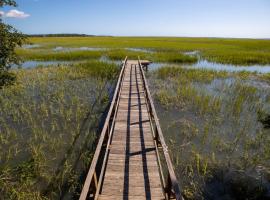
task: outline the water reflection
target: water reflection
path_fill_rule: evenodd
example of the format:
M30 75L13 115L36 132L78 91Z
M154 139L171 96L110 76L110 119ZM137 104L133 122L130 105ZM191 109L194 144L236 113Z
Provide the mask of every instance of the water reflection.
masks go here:
M73 48L69 47L63 47L60 46L56 47L52 50L55 51L63 52L74 51L105 51L109 49L106 48L90 47L81 47L77 48L71 47Z
M186 64L182 64L162 63L153 63L149 65L149 69L151 70L155 70L164 66L176 66L188 68L193 69L191 68L198 69L206 69L219 71L236 72L244 71L249 72L266 73L270 73L270 65L257 65L241 66L237 65L227 64L216 63L205 60L200 60L196 63L191 65Z
M29 69L34 68L40 66L58 65L63 64L68 64L73 62L70 61L26 61L19 65L14 65L12 66L13 70L15 68L20 68Z
M23 47L21 48L25 49L29 49L38 48L42 46L38 44L26 44L21 46Z
M264 73L270 73L270 65L257 65L241 66L229 64L225 64L210 62L206 60L199 60L199 61L191 66L194 68L209 69L213 70L222 71L236 72L243 71L253 72Z
M125 48L125 50L133 51L138 52L149 53L153 53L154 51L150 49L138 48Z

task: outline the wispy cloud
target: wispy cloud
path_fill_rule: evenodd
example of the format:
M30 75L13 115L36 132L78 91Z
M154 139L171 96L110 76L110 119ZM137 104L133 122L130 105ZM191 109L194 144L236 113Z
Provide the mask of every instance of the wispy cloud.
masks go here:
M0 11L0 18L2 15L3 17L5 13L2 11Z
M17 9L13 9L11 10L5 14L5 17L12 18L26 18L30 16L30 15L22 11L16 10Z

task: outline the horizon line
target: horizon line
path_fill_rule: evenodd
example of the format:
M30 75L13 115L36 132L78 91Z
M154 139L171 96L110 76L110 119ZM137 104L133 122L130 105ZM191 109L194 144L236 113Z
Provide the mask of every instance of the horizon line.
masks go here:
M265 37L233 37L227 36L229 37L221 36L187 36L169 35L159 35L161 36L155 35L109 35L95 34L77 33L33 33L35 34L23 33L26 35L33 36L52 35L78 35L89 37L139 37L155 37L174 38L203 38L222 39L246 39L265 40L270 40L270 36L269 38Z

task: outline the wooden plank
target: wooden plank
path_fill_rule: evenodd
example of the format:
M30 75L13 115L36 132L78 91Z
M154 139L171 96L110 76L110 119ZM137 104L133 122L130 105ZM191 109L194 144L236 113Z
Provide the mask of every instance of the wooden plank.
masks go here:
M80 200L85 200L87 197L90 187L96 168L98 160L100 155L101 149L103 145L105 136L110 119L111 116L114 108L118 93L119 88L121 83L121 81L124 75L125 68L127 64L127 57L126 57L118 79L112 102L107 116L105 121L104 125L95 153L89 170L85 181L84 184L82 191L80 195Z
M154 143L151 139L150 141L144 141L144 145L147 147L151 147L153 146L154 148ZM118 146L123 145L123 141L115 140L113 140L111 144L111 146L114 145L120 145ZM138 146L136 145L141 145L141 140L137 141L129 141L129 142L131 146L133 145Z
M119 195L121 194L115 195L105 195L103 194L99 196L99 200L119 200L123 199L136 200L141 200L146 199L146 196L142 194L137 196L131 194L127 195ZM151 197L151 200L164 200L164 197Z
M151 123L148 112L148 103L146 98L144 77L137 61L127 61L123 73L123 77L121 83L121 87L118 99L119 105L116 110L114 125L112 131L112 139L108 144L108 159L106 163L106 169L100 194L98 199L121 199L125 198L132 199L165 199L164 197L157 159L157 155L153 138Z
M149 161L155 161L157 160L155 155L154 154L150 155L146 155L146 158L145 158L140 154L138 155L128 156L130 158L128 158L130 162L130 163L134 161L134 163L132 164L137 165L135 164L140 165L145 163L141 163L137 161L139 161L146 160L150 162L148 163L152 163ZM126 154L118 155L120 154L115 154L111 153L109 159L108 163L110 163L110 161L115 164L120 164L122 165L126 161L127 155ZM156 163L155 163L156 165L158 164ZM115 160L116 162L113 161ZM118 161L120 162L117 162Z
M136 104L132 106L131 106L128 104L121 104L120 106L119 104L119 109L122 110L128 110L133 113L135 111L139 112L140 113L142 111L147 110L147 106L145 104L143 105L139 104L141 105Z
M128 165L128 167L130 167L131 169L132 166L137 167L157 167L158 165L156 164L156 160L152 160L152 161L148 159L146 161L142 162L142 158L138 159L133 159L134 161L120 160L120 162L117 162L117 160L110 160L110 161L107 166L117 165L124 168Z
M109 158L109 160L111 159L113 163L113 160L119 160L119 164L123 165L121 164L124 164L120 162L129 161L129 163L132 163L134 160L134 164L136 164L141 165L146 163L135 163L139 161L141 162L145 162L146 161L150 163L157 160L156 158L156 154L152 153L154 152L136 151L132 152L132 151L128 153L126 152L122 152L122 153L110 151L110 155L112 155L112 158Z
M173 168L172 162L169 155L168 150L168 148L165 142L161 128L159 122L155 109L153 101L151 97L150 91L144 74L143 71L141 63L139 58L139 62L140 70L142 74L143 80L146 90L146 94L148 97L150 104L151 109L152 107L152 113L154 117L156 124L158 136L161 143L162 148L165 159L167 166L169 174L170 182L171 180L172 189L174 190L175 196L176 199L179 200L183 199L177 179Z
M143 167L147 167L147 170L150 171L156 171L158 170L158 166L156 165L146 166L148 165L130 165L129 168L130 173L135 172L143 172ZM123 172L124 168L127 165L122 165L112 164L112 163L107 165L108 170L112 171Z
M152 197L161 197L163 196L163 192L161 188L152 188L147 191L144 191L147 189L143 186L139 187L130 187L126 188L122 187L122 188L117 186L113 186L109 188L105 187L103 191L102 189L102 193L108 195L117 195L125 193L129 194L129 193L135 196L139 196L143 194L145 194L146 197L148 195L144 193L149 193L149 196ZM126 192L123 190L127 189L127 191Z
M131 137L133 138L129 138L129 144L132 145L134 143L141 143L141 138L139 137ZM121 143L119 142L123 143L123 137L115 137L114 136L113 141L111 144L117 143L117 142ZM147 143L151 144L153 141L150 137L148 138L144 138L144 142L147 146ZM125 138L126 140L126 137Z

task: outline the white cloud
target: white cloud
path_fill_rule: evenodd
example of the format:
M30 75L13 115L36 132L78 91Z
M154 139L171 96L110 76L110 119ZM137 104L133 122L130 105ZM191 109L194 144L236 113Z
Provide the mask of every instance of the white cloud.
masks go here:
M5 17L14 18L26 18L30 16L30 15L22 11L19 11L15 9L14 9L12 10L11 10L5 14Z
M0 11L0 18L2 15L3 17L5 13L2 11Z

